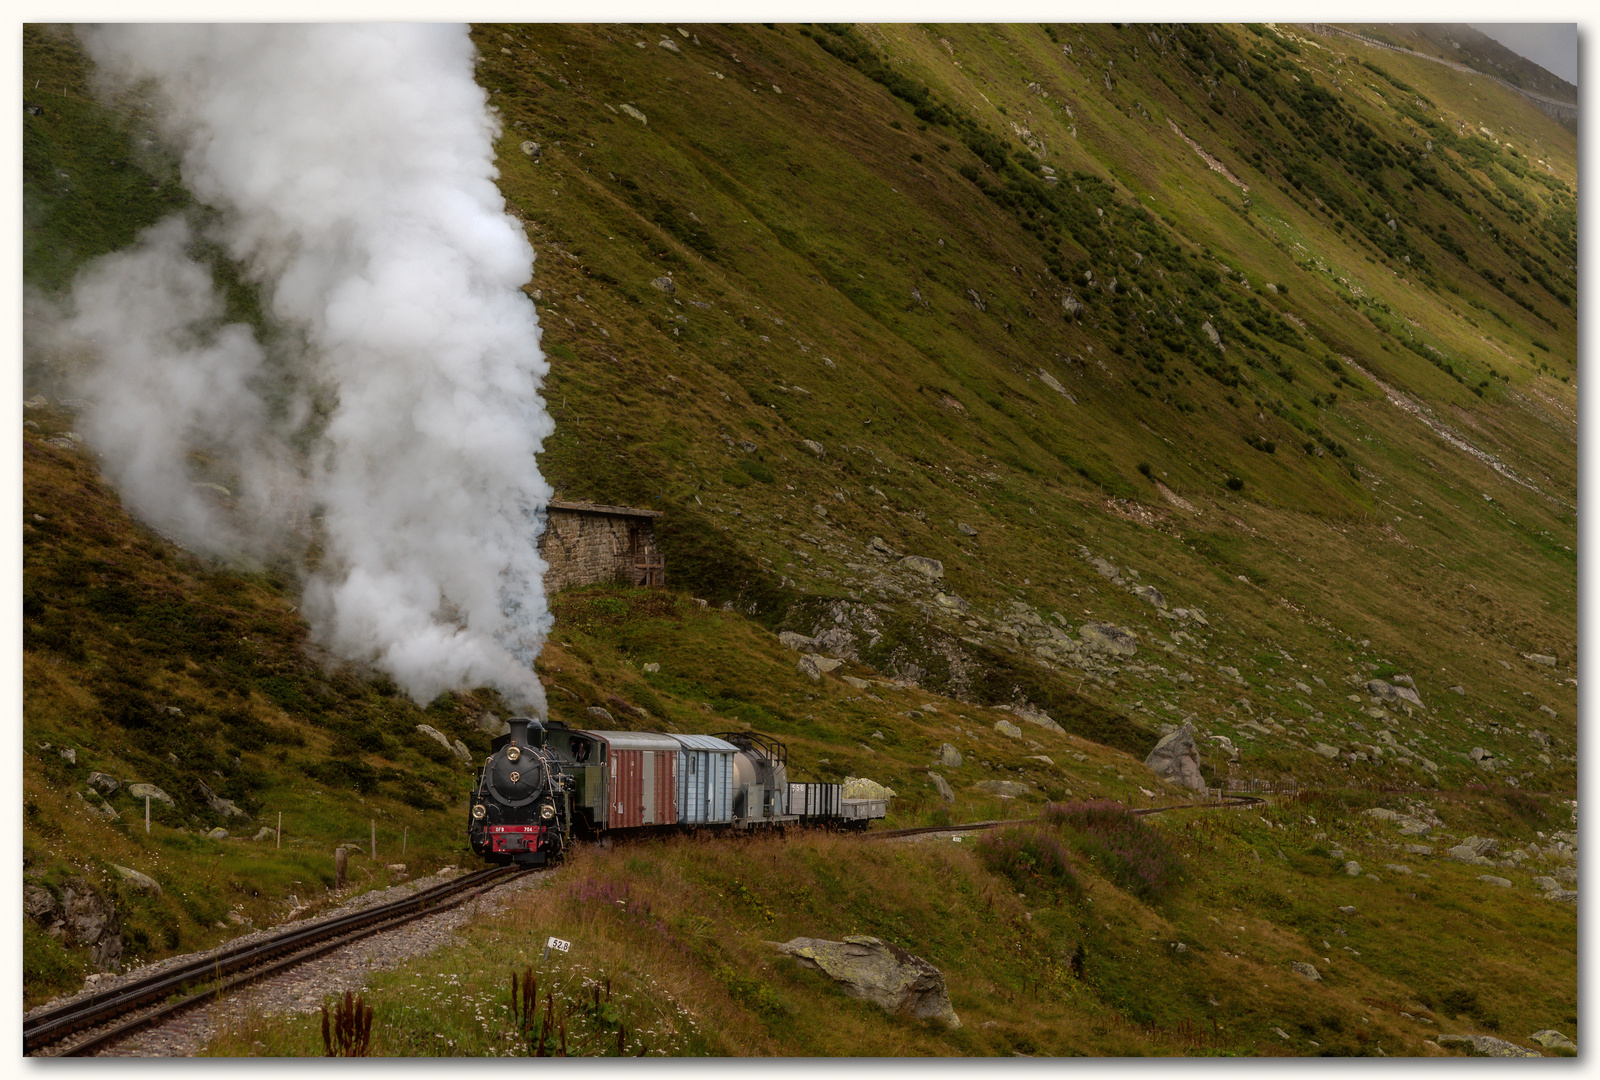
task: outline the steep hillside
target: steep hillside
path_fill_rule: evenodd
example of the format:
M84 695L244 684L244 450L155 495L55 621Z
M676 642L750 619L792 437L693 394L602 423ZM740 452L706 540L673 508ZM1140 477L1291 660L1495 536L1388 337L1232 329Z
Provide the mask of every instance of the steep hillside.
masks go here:
M1360 809L1438 814L1435 837L1485 835L1554 847L1576 784L1576 137L1519 93L1423 58L1290 26L1106 26L477 26L478 77L502 119L499 186L537 251L533 282L556 430L539 464L564 497L658 508L670 590L658 595L603 588L563 594L540 670L556 718L713 732L740 722L787 740L803 778L871 777L896 788L895 825L1024 813L1053 798L1179 801L1140 762L1166 729L1193 723L1211 785L1335 790L1215 835L1176 825L1195 884L1159 909L1117 892L1118 929L1065 898L1044 936L1047 954L1103 923L1107 964L1091 992L1067 975L1051 990L1066 1042L1029 1027L947 1043L848 1014L862 1052L1269 1052L1282 1016L1246 1004L1244 975L1210 1042L1193 1036L1201 987L1226 961L1212 952L1171 995L1147 989L1136 941L1203 938L1206 905L1251 907L1275 944L1248 962L1271 966L1335 932L1325 912L1360 901L1334 853L1408 858ZM26 356L24 458L24 835L30 906L89 891L116 903L125 963L191 947L330 893L332 847L380 839L361 886L458 862L468 757L488 745L477 720L505 703L476 687L419 706L370 669L309 645L296 593L316 540L267 562L206 562L129 519L72 429L78 410L70 358L39 348ZM99 103L71 35L32 25L24 33L24 271L31 316L56 305L78 269L189 200L138 99ZM1418 902L1412 941L1347 986L1315 1044L1422 1052L1417 1034L1353 1035L1359 1002L1425 1000L1454 1030L1559 1024L1575 995L1571 910L1544 900L1519 862L1510 894L1440 860L1430 887L1373 886ZM776 1006L723 971L781 934L874 932L915 949L938 922L928 910L867 920L854 892L809 908L758 867L755 899L705 913L734 941L727 956L690 952L679 985L716 995L726 1032L760 1015L766 1034L684 1044L713 1052L828 1053L827 1025L778 1038L773 1019L839 1005L804 979ZM29 1003L78 985L103 959L43 909L24 928ZM996 929L978 917L929 948L981 986L1025 992ZM667 919L694 917L690 885L731 875L674 850L649 889ZM239 269L212 252L232 317L274 334ZM845 664L813 682L774 635L787 630ZM927 770L946 741L961 749L948 802ZM954 865L974 905L996 879L973 856ZM595 882L638 876L620 852L583 864ZM1488 926L1472 976L1454 912ZM254 835L288 811L284 842L205 837L214 826ZM170 792L145 833L133 781ZM1255 892L1234 863L1248 847L1272 872ZM155 898L118 879L119 864L162 880ZM1003 888L1007 925L1029 939ZM89 774L121 778L103 797Z

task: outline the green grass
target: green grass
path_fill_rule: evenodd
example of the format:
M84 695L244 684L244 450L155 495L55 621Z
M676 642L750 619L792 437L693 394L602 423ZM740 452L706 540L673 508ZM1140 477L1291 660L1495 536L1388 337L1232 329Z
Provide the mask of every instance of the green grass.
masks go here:
M1339 40L1339 52L1383 67L1357 70L1281 28L688 26L674 55L650 28L476 26L480 78L504 120L498 183L532 242L554 433L539 464L563 496L657 508L671 591L575 590L556 598L556 631L539 664L555 718L586 726L599 706L621 727L711 732L747 724L788 741L797 778L871 777L896 789L892 825L1025 816L1050 799L1174 800L1139 764L1162 726L1190 716L1240 749L1236 766L1202 744L1210 777L1294 780L1333 802L1160 826L1185 855L1185 882L1153 912L1085 864L1086 896L1028 919L964 846L870 863L877 899L801 844L802 886L827 899L814 911L784 892L776 861L760 850L625 856L662 864L659 879L597 858L582 874L649 879L651 903L679 935L727 934L726 948L629 968L634 928L607 928L599 967L641 997L644 977L676 972L672 1001L715 1000L711 1021L671 1046L701 1053L927 1053L1204 1053L1425 1052L1404 1017L1460 988L1478 995L1465 1024L1560 1026L1572 995L1572 912L1533 897L1530 873L1495 891L1462 866L1428 863L1433 878L1346 879L1328 856L1334 842L1379 868L1393 856L1359 811L1401 790L1426 791L1447 832L1519 839L1559 827L1576 780L1576 339L1575 138L1516 97L1420 60ZM308 654L294 555L248 570L201 561L129 520L87 455L48 445L75 417L48 407L24 436L24 874L53 888L80 874L124 903L130 959L213 944L229 910L264 923L300 900L327 904L332 848L379 834L379 859L355 858L358 886L386 883L403 835L411 876L465 860L459 815L470 772L413 729L424 722L484 753L478 715L506 710L494 693L470 687L420 706L375 672ZM24 28L24 163L24 282L56 302L83 264L188 201L133 99L99 104L72 39L36 25ZM854 926L926 949L960 976L957 1010L977 1018L955 1036L892 1023L761 950L761 934L850 932ZM1070 634L1093 619L1138 633L1135 663L1089 670L999 632L1014 603ZM114 794L120 825L68 808L94 769L163 786L178 802L143 833L142 805ZM85 953L33 929L24 935L26 1001L74 988L88 971ZM822 630L853 625L859 660L812 684L772 632ZM1310 992L1282 973L1333 938L1339 901L1385 914ZM526 950L491 935L425 974L470 977L482 1008ZM1508 482L1397 408L1340 356L1349 357L1541 489ZM417 1054L416 1018L399 977L376 996L391 1050ZM1428 710L1373 718L1363 682L1409 673ZM1208 622L1171 619L1095 572L1080 550L1107 560ZM1438 766L1324 758L1309 748L1381 746L1381 730ZM1025 742L996 734L997 706L1025 701L1050 713L1069 738L1023 723ZM942 560L939 582L908 587L868 544ZM461 1049L504 1051L464 1004L439 1021ZM925 772L947 740L967 757L943 802ZM272 335L251 292L221 263L231 313ZM112 861L157 875L163 897L133 897L113 884ZM266 1025L265 1046L320 1052L313 1026ZM1169 119L1250 186L1250 202L1171 133ZM285 811L285 844L202 837L215 824L249 837ZM919 893L944 874L971 911L935 911ZM57 372L29 357L24 392L63 396ZM197 780L252 815L226 824L197 796ZM973 787L980 779L1024 780L1032 796L1001 801ZM1462 757L1476 745L1513 764L1490 777ZM555 903L538 916L588 934L579 910ZM707 882L726 894L704 912L686 898ZM1236 906L1247 936L1216 935ZM1528 731L1553 736L1546 767Z

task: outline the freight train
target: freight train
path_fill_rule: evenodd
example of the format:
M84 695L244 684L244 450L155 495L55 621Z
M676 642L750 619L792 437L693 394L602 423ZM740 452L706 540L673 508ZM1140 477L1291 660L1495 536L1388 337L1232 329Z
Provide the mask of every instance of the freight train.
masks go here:
M786 746L752 731L697 735L573 729L561 722L515 717L509 721L510 732L495 739L479 773L469 808L468 837L474 851L491 862L542 865L556 860L574 841L601 841L620 836L781 828L789 824L860 828L887 815L886 799L844 799L841 784L789 782Z

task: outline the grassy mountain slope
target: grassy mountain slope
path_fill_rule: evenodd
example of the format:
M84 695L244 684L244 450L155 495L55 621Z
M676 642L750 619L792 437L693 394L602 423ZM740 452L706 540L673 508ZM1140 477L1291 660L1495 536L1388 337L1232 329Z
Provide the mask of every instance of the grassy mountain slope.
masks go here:
M1160 823L1186 859L1186 885L1152 905L1093 862L1076 865L1104 919L1074 895L1029 912L975 854L866 856L860 881L840 885L829 840L755 850L593 853L572 880L639 887L688 951L629 955L654 929L600 924L575 899L543 898L517 918L594 935L617 978L669 977L711 1011L698 1051L825 1053L845 1028L855 1052L1428 1052L1419 1007L1449 1031L1561 1026L1575 998L1572 911L1534 895L1544 863L1505 869L1512 891L1477 881L1480 868L1408 857L1369 806L1436 813L1436 848L1471 834L1544 844L1565 821L1576 772L1576 142L1519 95L1422 59L1284 27L1100 27L476 27L480 80L503 118L499 183L539 253L532 285L553 370L545 396L558 425L540 465L565 496L661 508L670 593L580 590L558 598L556 632L539 666L557 719L704 732L745 724L788 741L799 777L869 776L896 789L894 824L1019 814L1047 799L1179 800L1139 763L1167 724L1195 722L1211 782L1289 781L1332 794L1267 812ZM24 831L26 879L58 894L75 879L118 901L128 962L222 937L231 910L258 922L330 896L332 847L380 835L379 859L355 858L361 887L459 862L467 769L416 724L485 750L475 719L503 703L471 687L420 708L368 669L320 654L295 611L296 552L269 568L209 564L131 522L73 441L62 371L30 356L25 391L49 396L24 433ZM96 105L72 39L35 26L24 32L25 120L25 280L43 298L187 198L131 103ZM889 1022L773 962L761 940L873 932L931 958L949 973L967 1034L953 1038ZM77 986L89 951L29 920L24 933L28 1001ZM158 784L176 798L145 834L125 785L97 812L89 771ZM1373 936L1318 987L1281 974L1290 959L1318 962L1337 927ZM772 636L781 629L817 636L847 664L813 684ZM1393 858L1433 877L1347 878L1336 845L1373 870ZM890 881L956 880L960 903L927 906ZM946 740L965 755L944 803L926 770ZM1137 634L1131 658L1094 650L1090 621ZM213 825L251 835L286 810L285 844L203 837ZM1365 682L1405 676L1425 707L1374 697ZM1210 919L1236 907L1260 947L1235 946ZM165 888L155 899L119 884L113 863L152 873ZM1398 913L1364 932L1331 915L1340 905ZM250 291L223 265L235 317L260 319ZM1004 801L974 786L990 778L1026 782L1030 796ZM998 706L1043 708L1067 734L1024 723ZM1061 965L1080 941L1097 959L1084 983ZM899 563L901 554L941 560L937 581ZM750 968L778 980L774 998L732 973ZM486 928L483 958L521 948ZM199 785L251 815L223 820ZM1374 1033L1371 1002L1399 1003Z

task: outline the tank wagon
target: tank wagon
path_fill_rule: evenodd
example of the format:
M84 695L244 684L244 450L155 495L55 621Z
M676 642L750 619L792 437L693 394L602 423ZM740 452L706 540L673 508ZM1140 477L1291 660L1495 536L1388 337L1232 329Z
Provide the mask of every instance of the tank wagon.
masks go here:
M730 833L791 825L860 828L887 814L887 800L843 799L840 784L789 782L786 746L770 737L746 731L703 735L573 729L561 722L518 717L509 720L510 732L495 739L478 775L469 809L468 836L474 851L490 861L541 865L556 860L573 840L603 840L612 836L669 834L706 830Z

